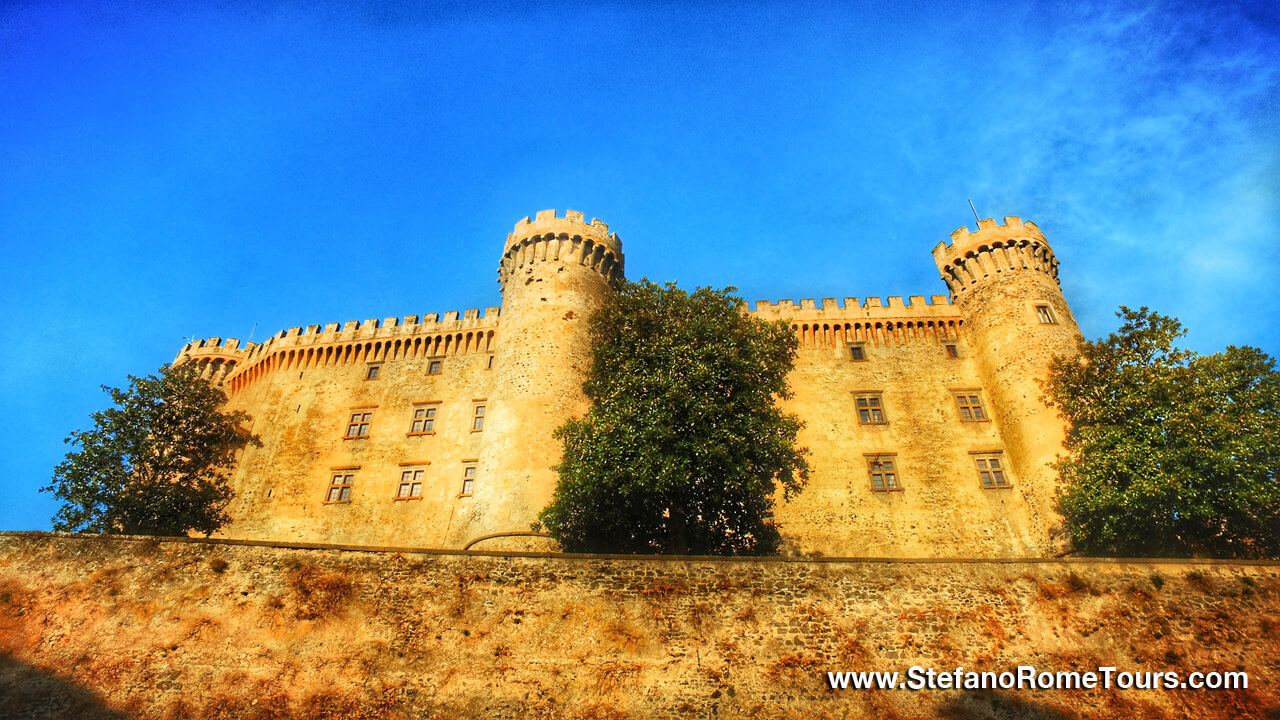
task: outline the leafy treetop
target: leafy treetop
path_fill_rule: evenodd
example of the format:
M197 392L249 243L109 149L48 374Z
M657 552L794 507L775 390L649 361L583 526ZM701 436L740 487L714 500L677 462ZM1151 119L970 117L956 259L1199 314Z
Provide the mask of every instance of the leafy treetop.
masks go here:
M128 389L102 387L110 394L115 407L91 414L96 427L88 431L73 431L65 441L75 447L55 469L52 485L42 488L65 502L53 520L54 530L177 536L192 530L210 535L229 520L224 509L233 497L224 473L234 462L233 451L248 443L261 447L260 439L239 429L250 418L242 412L224 413L220 409L226 399L221 390L200 379L193 363L177 367L163 366L158 374L141 378L130 376Z
M1161 556L1275 557L1280 555L1280 375L1272 358L1256 348L1232 346L1220 353L1203 357L1174 347L1174 341L1186 333L1178 321L1141 308L1137 312L1123 306L1118 314L1124 321L1120 330L1100 342L1081 341L1079 357L1055 360L1046 384L1047 398L1059 408L1069 425L1066 446L1071 455L1057 462L1063 483L1058 504L1077 548L1090 555Z
M564 443L563 461L557 468L560 478L552 504L540 514L540 521L569 552L764 554L777 552L780 536L772 518L773 495L780 485L786 499L801 491L809 475L805 450L794 447L801 421L780 411L775 400L790 397L786 381L799 343L786 323L758 321L742 312L732 289L701 288L690 294L670 283L663 287L646 280L626 284L589 320L594 356L583 391L595 402L587 417L570 420L555 433Z

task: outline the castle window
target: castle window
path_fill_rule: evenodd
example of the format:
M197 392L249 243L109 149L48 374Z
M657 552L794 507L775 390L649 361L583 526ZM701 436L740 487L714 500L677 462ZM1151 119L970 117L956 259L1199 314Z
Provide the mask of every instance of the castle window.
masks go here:
M946 354L948 358L955 359L959 358L958 348L957 345L949 344L945 346Z
M862 344L851 344L849 347L851 359L854 361L863 361L867 359L864 347Z
M859 424L883 424L887 423L883 407L882 395L878 393L855 394L855 403Z
M423 470L419 469L403 471L395 500L421 499L422 495L422 484Z
M482 404L478 404L474 406L472 425L471 431L476 432L482 431L484 427L484 422L486 406Z
M896 467L896 456L891 454L867 455L868 469L872 490L876 492L884 492L901 491L902 489L898 481Z
M982 488L986 489L1005 488L1012 487L1006 475L1001 453L980 453L973 455L978 472Z
M351 414L344 439L351 439L368 437L371 420L372 416L372 412L360 411Z
M442 360L430 360L428 367L428 375L437 375L442 373Z
M345 503L350 501L354 475L353 473L335 473L332 477L331 483L326 496L326 503Z
M969 421L973 422L989 420L982 407L980 395L975 391L958 391L954 393L959 413L963 421Z
M1036 305L1035 307L1038 319L1043 324L1056 324L1056 320L1049 306L1047 305Z
M378 378L380 373L380 365L370 365L367 370L366 379L369 380L373 380Z
M424 403L416 405L413 410L413 416L411 426L410 435L430 434L434 433L434 423L437 415L438 407L438 403L434 403L428 404Z
M477 472L477 467L473 462L464 466L462 490L460 494L463 496L471 496L473 493L475 480Z

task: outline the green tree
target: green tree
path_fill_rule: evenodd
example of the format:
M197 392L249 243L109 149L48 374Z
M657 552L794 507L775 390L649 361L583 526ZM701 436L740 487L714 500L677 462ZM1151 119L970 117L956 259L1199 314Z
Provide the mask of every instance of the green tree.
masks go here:
M129 389L108 388L115 407L92 414L94 430L72 432L65 442L75 447L55 469L52 484L41 491L52 492L65 503L53 518L53 528L60 531L181 536L192 530L209 535L230 520L224 511L233 496L224 473L234 462L233 451L250 443L261 447L261 440L238 429L249 417L241 412L221 413L226 398L222 391L199 378L193 363L177 367L163 366L157 375L140 378L129 376Z
M801 421L780 411L775 400L790 397L786 379L799 344L786 322L765 323L743 314L733 290L701 288L690 295L670 283L664 287L645 280L626 284L589 320L595 356L583 389L594 405L586 417L569 421L555 432L565 445L554 501L539 516L542 525L570 552L709 554L767 554L777 552L781 537L772 517L773 495L780 485L786 499L801 491L809 475L805 450L794 447Z
M1277 557L1280 553L1280 376L1273 359L1256 348L1234 347L1207 357L1174 347L1174 341L1186 333L1178 321L1141 308L1137 312L1121 306L1122 328L1101 342L1082 341L1078 358L1059 358L1053 364L1046 385L1047 395L1069 423L1066 446L1071 455L1057 462L1063 484L1059 494L1059 508L1078 549L1090 555L1155 556Z

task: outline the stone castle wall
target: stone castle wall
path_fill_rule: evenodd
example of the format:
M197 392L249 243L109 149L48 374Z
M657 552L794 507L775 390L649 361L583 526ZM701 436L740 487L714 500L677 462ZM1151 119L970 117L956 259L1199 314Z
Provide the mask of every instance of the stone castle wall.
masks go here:
M1039 548L1056 549L1067 541L1056 533L1059 522L1054 506L1058 480L1051 463L1063 450L1064 424L1055 411L1045 406L1039 381L1055 356L1073 356L1081 333L1058 284L1058 262L1036 224L1009 217L1002 226L991 220L979 221L977 234L963 228L953 232L950 245L941 243L933 249L934 258L960 312L968 319L967 327L974 344L982 350L976 356L980 376L992 399L996 422L1000 425L1011 466L1021 480L1027 505L1027 519Z
M498 275L503 287L501 336L495 359L494 411L484 437L480 470L483 481L475 492L479 518L473 537L507 531L528 531L538 512L550 502L558 479L552 467L559 462L562 447L552 434L567 418L584 415L591 406L581 387L590 369L592 353L587 328L588 318L604 303L623 274L621 241L597 218L586 224L581 213L571 212L559 219L554 211L542 211L533 220L523 219L508 236Z
M290 548L185 540L0 533L0 718L50 718L387 718L849 718L1267 718L1280 711L1280 567L1277 563L1088 561L896 561L587 557ZM1126 672L1248 672L1248 689L1222 690L830 690L827 671L905 671L913 665L939 670L1084 672L1110 666Z
M247 539L454 547L493 533L526 531L553 491L560 447L553 430L589 407L580 387L591 362L586 320L623 276L622 243L599 219L587 223L581 213L545 211L520 222L506 240L498 274L503 286L502 307L456 314L294 328L257 345L215 339L183 347L177 362L197 362L230 393L229 408L246 411L266 446L245 449L232 479L237 498L226 536ZM851 556L1023 556L1055 553L1054 475L1047 465L1061 449L1063 423L1041 402L1038 382L1053 355L1072 353L1079 333L1056 281L1057 261L1036 225L1007 217L1003 226L984 219L975 234L963 229L933 253L953 297L859 298L764 302L743 310L759 319L788 321L802 342L785 407L806 422L798 443L810 449L813 472L808 489L789 504L778 503L777 516L789 546L803 553ZM983 488L974 462L990 452L1004 464L1006 486ZM399 481L411 462L424 471L422 499L396 500ZM894 462L896 489L876 492L869 473L869 458ZM438 403L434 435L410 435L414 411L428 401ZM859 394L877 394L886 423L860 423L854 403ZM350 500L325 503L334 472L354 474ZM351 413L373 412L368 438L343 439ZM984 418L966 422L955 395L979 398ZM473 493L463 493L464 472L474 464ZM1040 323L1037 305L1051 307L1055 323ZM484 430L474 431L476 408L484 406ZM442 362L442 374L431 375L432 362Z
M234 519L229 531L233 536L291 541L457 546L474 536L475 495L462 495L465 468L479 465L484 431L471 431L476 408L487 406L494 378L486 341L451 352L370 353L347 362L291 363L287 360L231 395L227 408L245 411L254 419L248 429L260 436L265 446L242 450L231 480L236 496L228 511ZM396 500L402 475L422 471L420 498ZM353 476L350 502L327 502L334 476ZM431 431L413 433L416 409L435 411ZM346 434L354 414L370 415L366 435ZM370 368L377 366L378 377L369 379Z
M976 350L952 305L908 305L915 315L891 310L863 323L872 325L862 347L865 361L853 361L846 342L824 326L846 324L829 308L826 317L793 316L803 341L789 381L795 395L782 406L806 421L796 443L809 449L813 471L808 488L788 504L779 504L777 513L787 538L803 552L843 556L953 557L958 556L1026 556L1038 554L1028 527L1023 484L1016 477L1011 488L982 489L970 452L1003 450L1004 444L997 422L966 422L960 417L952 391L975 393L990 405L975 359ZM866 463L878 454L895 462L899 492L875 492ZM855 412L854 396L873 392L882 398L885 424L861 424ZM859 342L863 334L852 326L846 336ZM893 324L893 330L876 333L875 324ZM948 344L958 357L949 357Z

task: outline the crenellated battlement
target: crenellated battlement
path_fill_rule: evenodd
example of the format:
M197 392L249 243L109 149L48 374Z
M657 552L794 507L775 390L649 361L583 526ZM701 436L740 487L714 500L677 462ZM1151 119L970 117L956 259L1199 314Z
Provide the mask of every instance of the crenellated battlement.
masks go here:
M297 362L343 363L393 359L409 354L450 355L488 350L493 343L499 320L499 307L488 307L482 312L478 309L446 312L442 318L436 313L360 321L311 325L283 330L260 343L249 343L243 348L239 348L239 340L214 338L188 343L173 361L174 366L194 361L209 366L203 377L220 383L225 379L233 391L241 389L248 381L283 363L291 367Z
M611 233L607 224L597 218L593 218L590 223L585 222L585 215L580 211L566 210L564 217L557 217L557 210L551 209L537 212L533 220L526 216L515 224L513 231L508 235L507 242L508 250L517 242L531 237L548 235L559 236L563 234L571 237L578 236L605 245L616 253L621 254L621 242L616 233Z
M772 300L758 300L753 303L744 302L739 306L750 314L765 320L824 319L838 320L899 317L905 313L910 315L951 316L959 315L946 295L934 295L927 299L923 296L909 296L905 302L902 296L860 298L856 297L836 298L824 298L820 301L807 298L800 300L798 304L791 299Z
M612 284L623 279L624 260L621 241L616 233L611 233L607 224L594 217L590 223L585 222L584 213L568 210L563 217L557 217L555 210L545 210L537 213L532 221L528 216L516 223L513 232L507 236L504 254L498 272L498 279L505 289L508 280L516 273L531 273L536 263L556 262L586 266L600 273Z
M176 361L186 357L222 357L226 359L242 359L247 357L250 351L257 344L249 343L244 348L240 347L240 340L236 338L225 338L214 337L187 343L178 354Z
M593 363L592 314L614 297L624 276L623 244L605 223L575 211L546 210L518 221L505 239L500 265L501 307L288 327L255 343L216 338L187 343L175 358L225 390L228 409L246 412L263 444L236 455L232 533L237 537L283 541L460 548L477 538L521 536L554 495L563 446L554 440L556 428L591 411L582 383ZM1053 459L1062 452L1062 422L1042 401L1037 385L1053 357L1070 354L1080 334L1056 281L1057 261L1036 224L1010 217L959 229L932 251L951 293L935 295L778 299L739 303L744 316L772 322L797 352L781 407L805 424L797 440L812 453L811 491L777 509L788 540L802 551L917 557L963 552L995 557L1056 552ZM1003 472L1003 482L983 482L979 460ZM861 275L856 264L844 270L854 282ZM891 468L893 476L877 477L876 468Z
M936 295L927 299L923 296L909 296L905 302L902 296L860 298L847 296L842 303L835 298L823 298L820 303L812 299L801 299L798 305L790 298L777 301L757 300L753 309L744 301L739 307L756 318L769 321L780 320L788 322L796 332L803 347L836 347L851 342L863 342L875 345L899 345L917 341L940 342L956 339L962 324L961 316L946 296Z
M997 224L994 219L978 220L978 232L971 232L967 226L955 230L951 235L951 244L940 242L931 252L943 279L953 296L982 279L998 273L1020 270L1034 270L1042 272L1057 280L1058 262L1043 234L1034 223L1010 216L1004 218L1005 225Z
M218 386L234 372L237 366L242 366L247 363L257 345L250 343L241 348L239 339L214 337L188 343L181 350L171 364L175 367L189 362L198 364L201 371L201 377Z
M968 245L974 242L983 242L988 243L1013 239L1035 239L1047 244L1045 237L1036 224L1030 221L1025 221L1015 216L1006 216L1004 225L1000 225L992 218L978 220L978 232L971 232L967 225L957 229L951 233L951 242L953 246L958 246L963 250L969 250Z

